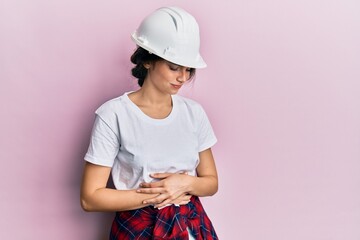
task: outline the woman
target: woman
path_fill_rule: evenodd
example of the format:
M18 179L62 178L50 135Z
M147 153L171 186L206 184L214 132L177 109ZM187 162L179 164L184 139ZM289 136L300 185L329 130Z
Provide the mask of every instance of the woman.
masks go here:
M96 118L88 151L85 157L85 165L81 190L81 205L85 211L117 211L111 228L110 239L218 239L214 229L201 204L198 197L216 194L218 187L218 179L211 148L217 141L203 108L197 102L175 95L183 85L195 75L195 68L207 67L199 53L200 42L198 25L195 19L183 9L175 7L165 7L157 10L145 18L132 36L138 47L130 59L136 65L132 70L133 76L137 78L141 88L133 92L128 92L103 104L96 112ZM116 190L105 187L111 171Z

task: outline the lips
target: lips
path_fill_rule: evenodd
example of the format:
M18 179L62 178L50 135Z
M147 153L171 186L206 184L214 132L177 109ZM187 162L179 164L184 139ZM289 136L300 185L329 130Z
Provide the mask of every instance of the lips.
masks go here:
M171 83L172 87L173 87L177 89L180 89L182 85L172 84Z

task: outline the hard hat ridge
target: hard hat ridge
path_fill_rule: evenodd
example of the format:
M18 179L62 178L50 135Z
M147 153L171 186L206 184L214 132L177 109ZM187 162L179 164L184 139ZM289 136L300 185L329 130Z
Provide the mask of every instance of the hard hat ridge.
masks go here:
M178 23L180 23L181 25L182 21L182 18L180 14L179 14L175 11L170 8L164 8L163 10L169 14L172 19L176 29L178 32ZM180 21L178 20L180 17Z

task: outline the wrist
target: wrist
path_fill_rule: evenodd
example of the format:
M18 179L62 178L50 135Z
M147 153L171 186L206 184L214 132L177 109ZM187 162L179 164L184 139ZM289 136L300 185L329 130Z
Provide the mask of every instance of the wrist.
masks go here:
M194 186L197 178L196 176L186 175L187 179L187 185L185 189L185 192L189 194L191 194L194 190Z

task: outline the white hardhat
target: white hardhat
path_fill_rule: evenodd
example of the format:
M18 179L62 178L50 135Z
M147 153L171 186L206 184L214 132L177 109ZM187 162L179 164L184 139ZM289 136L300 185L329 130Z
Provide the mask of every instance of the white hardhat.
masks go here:
M160 8L146 17L141 23L138 29L132 34L132 38L137 45L162 58L176 64L183 66L194 68L202 68L206 67L206 64L200 55L199 51L200 45L200 37L198 25L194 17L184 10L178 7L163 7L165 8Z

